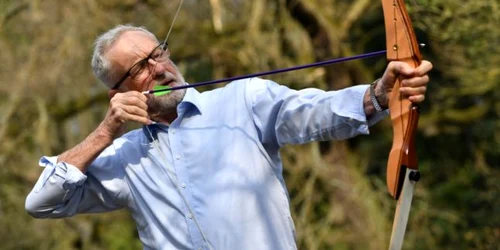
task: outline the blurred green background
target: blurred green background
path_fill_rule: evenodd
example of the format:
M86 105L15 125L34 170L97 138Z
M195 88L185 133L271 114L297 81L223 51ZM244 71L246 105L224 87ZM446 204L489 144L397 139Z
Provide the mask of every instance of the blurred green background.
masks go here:
M36 163L41 155L56 155L79 142L94 129L104 116L108 102L106 90L92 75L90 61L93 42L97 35L123 22L144 26L164 40L180 0L0 0L0 249L141 249L133 222L126 211L95 215L80 215L72 218L55 220L39 220L29 217L24 209L24 201L42 170ZM422 178L416 189L403 249L500 249L500 87L500 4L498 0L457 1L453 0L414 0L407 3L419 40L428 45L421 50L425 58L434 64L426 102L422 107L417 143ZM256 72L385 49L385 38L382 11L379 1L357 0L216 0L205 1L186 0L168 40L173 58L190 83ZM395 206L385 187L385 164L392 142L390 118L371 128L371 134L346 141L326 142L283 148L286 180L290 193L299 249L387 249ZM316 87L329 90L370 82L380 76L387 62L381 57L267 77L292 88Z

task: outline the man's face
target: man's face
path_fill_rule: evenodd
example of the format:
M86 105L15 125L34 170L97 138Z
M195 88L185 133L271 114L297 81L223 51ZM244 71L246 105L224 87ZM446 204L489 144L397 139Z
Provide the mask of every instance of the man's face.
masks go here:
M167 55L169 55L169 51L164 51L160 49L154 49L158 47L158 42L142 32L136 31L128 31L121 35L119 39L114 45L105 55L112 64L117 75L122 76L126 74L132 66L143 60L153 53L153 57L145 60L140 71L135 71L122 82L117 89L122 92L134 90L140 92L153 89L155 85L174 87L184 85L184 78L176 66ZM152 120L160 121L170 118L176 111L176 107L182 100L187 90L183 89L181 90L176 90L161 96L148 95L148 112ZM155 60L156 54L163 52L161 59Z

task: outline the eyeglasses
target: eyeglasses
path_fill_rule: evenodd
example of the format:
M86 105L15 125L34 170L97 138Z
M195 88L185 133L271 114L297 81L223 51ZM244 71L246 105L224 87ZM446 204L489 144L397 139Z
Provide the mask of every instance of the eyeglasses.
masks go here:
M170 51L168 49L168 43L163 42L156 46L152 51L147 57L139 61L132 66L126 73L111 89L118 89L120 86L129 76L135 79L147 68L151 71L151 65L148 60L151 59L158 63L163 63L167 61L170 55Z

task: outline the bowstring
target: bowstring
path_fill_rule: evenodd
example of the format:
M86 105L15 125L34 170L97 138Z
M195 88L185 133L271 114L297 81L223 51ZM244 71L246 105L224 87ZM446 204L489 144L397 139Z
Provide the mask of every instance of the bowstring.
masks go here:
M181 1L177 9L168 31L166 36L163 42L164 46L163 44L164 47L166 43L172 30L173 30L174 25L176 21L181 8L182 8L184 0L181 0ZM154 72L150 72L150 77L151 75ZM163 51L163 49L161 53L165 52Z
M171 24L166 36L164 40L164 43L166 43L177 19L179 13L181 8L182 8L182 7L184 0L181 0L181 1L177 9Z

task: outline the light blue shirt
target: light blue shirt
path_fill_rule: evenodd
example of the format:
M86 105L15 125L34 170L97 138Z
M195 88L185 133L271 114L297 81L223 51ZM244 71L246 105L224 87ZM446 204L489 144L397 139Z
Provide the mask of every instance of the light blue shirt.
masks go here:
M363 97L368 85L355 86L344 90L327 92L316 89L292 90L268 80L254 78L231 83L223 88L200 93L193 89L187 90L186 96L177 108L178 118L169 126L157 124L131 131L115 141L99 155L84 174L75 167L65 162L57 163L57 157L42 157L39 164L45 168L31 193L27 196L26 209L31 215L41 218L55 218L72 216L79 213L90 213L110 211L122 208L129 208L136 223L139 235L145 249L200 249L237 250L256 249L263 250L296 249L294 225L290 213L289 199L282 173L282 162L278 151L284 144L297 144L320 140L345 139L360 134L368 134L368 127L387 115L385 111L374 115L367 121L363 108Z

